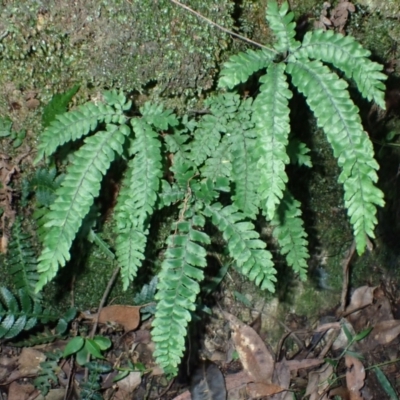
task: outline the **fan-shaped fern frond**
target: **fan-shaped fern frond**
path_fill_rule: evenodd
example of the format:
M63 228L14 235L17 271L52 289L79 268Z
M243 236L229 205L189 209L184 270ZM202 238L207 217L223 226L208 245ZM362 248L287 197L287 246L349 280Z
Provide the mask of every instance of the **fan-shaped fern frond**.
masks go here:
M209 179L214 182L221 177L230 177L232 169L231 158L231 141L228 135L223 136L219 145L215 152L206 160L204 164L200 169L202 176Z
M293 198L291 194L289 194L287 190L278 208L274 217L271 222L274 227L273 235L277 240L280 248L280 252L282 255L286 255L286 260L289 266L291 266L295 272L299 274L301 280L306 280L307 276L307 259L309 258L307 236L301 216L300 203Z
M299 42L294 39L296 34L295 29L296 24L293 20L294 16L293 12L288 12L289 6L287 1L283 2L280 9L276 1L270 1L267 6L266 17L270 27L275 35L276 39L273 47L280 53L284 53L288 51L294 51L300 46Z
M277 206L282 198L286 183L288 179L285 170L285 165L289 163L289 158L286 151L290 131L288 99L292 98L292 94L289 90L284 73L285 68L285 64L271 64L268 68L267 73L260 80L263 84L260 89L260 93L257 97L253 104L253 117L256 127L258 139L257 153L258 159L257 167L260 178L259 188L258 189L261 201L261 207L264 211L268 219L272 219Z
M57 198L51 206L47 216L48 220L45 225L48 230L44 238L43 249L39 258L38 271L41 276L35 291L38 291L50 280L55 276L59 268L65 265L70 257L69 251L73 240L84 218L89 211L95 197L99 194L101 180L114 158L116 153L121 154L123 150L122 146L130 130L126 125L117 126L108 124L106 131L99 132L95 135L85 139L85 143L75 155L74 164L70 166L60 188L56 192Z
M53 154L57 148L65 143L78 139L85 136L96 128L100 122L115 123L124 124L126 119L121 110L116 110L109 105L100 103L96 104L89 102L79 107L75 110L64 114L58 115L55 120L50 125L40 136L40 141L38 145L38 154L35 162L39 161L44 157Z
M361 254L365 249L367 241L367 236L374 237L374 228L377 222L376 215L376 205L383 206L383 194L374 184L378 179L376 171L379 167L375 160L372 144L362 126L357 107L353 103L346 89L348 84L318 61L295 60L291 59L287 67L287 71L291 74L293 83L298 87L299 91L305 94L308 104L316 116L318 125L323 128L338 160L338 165L343 168L338 181L344 185L345 195L345 204L354 232L358 252Z
M176 116L172 110L164 110L163 105L161 104L157 104L149 102L146 102L140 109L143 119L150 125L154 126L160 130L166 130L170 127L178 126L179 122Z
M169 374L176 374L178 366L185 350L185 339L188 323L191 319L191 311L195 311L195 301L200 289L199 284L204 278L203 269L206 265L206 251L203 247L210 243L210 238L205 233L198 230L205 224L204 217L196 215L187 221L181 221L176 224L176 232L169 237L167 242L168 246L159 276L158 291L156 295L158 302L153 323L152 337L157 346L154 355L158 363L162 366L165 372Z
M380 64L373 62L368 58L372 54L368 50L364 48L351 36L344 36L328 29L328 31L317 30L306 34L303 40L302 46L295 54L296 57L301 58L308 57L312 59L320 60L331 64L343 71L348 79L353 79L357 86L363 97L369 100L374 100L381 108L385 109L384 91L385 87L382 81L386 80L387 77L381 72L383 68Z
M16 288L23 290L33 298L39 298L39 294L35 294L35 287L39 278L37 271L37 264L36 255L31 242L31 234L23 233L23 229L19 218L17 218L14 223L8 248L7 259L7 263L9 267L9 273L13 276L13 280Z
M166 206L168 206L184 199L185 195L185 191L183 190L174 183L171 184L167 181L163 179L161 183L162 188L160 193L159 194L159 198L160 202L159 207L160 209Z
M221 231L228 246L229 253L236 262L237 266L243 275L253 281L263 289L267 289L273 293L275 290L274 285L276 271L273 264L271 253L265 249L265 243L259 239L259 234L255 231L252 223L245 221L245 215L241 213L233 206L223 207L218 203L205 207L204 214L212 219L213 224Z
M221 71L218 86L221 88L228 88L233 89L237 84L246 82L252 74L268 66L273 60L277 54L273 50L264 49L255 51L250 49L243 53L231 56L228 61L224 65Z

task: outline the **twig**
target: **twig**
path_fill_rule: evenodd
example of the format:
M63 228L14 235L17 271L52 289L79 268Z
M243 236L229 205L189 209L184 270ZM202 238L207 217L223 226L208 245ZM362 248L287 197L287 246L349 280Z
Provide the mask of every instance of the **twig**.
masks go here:
M97 329L100 314L103 307L105 303L113 285L118 274L120 269L120 267L116 267L114 270L112 275L103 294L102 298L99 304L98 311L96 317L95 317L93 326L89 336L89 338L93 339ZM88 375L88 368L85 368L85 381L87 381ZM88 354L87 363L90 359L90 354Z
M204 20L211 25L215 26L216 27L226 33L233 36L238 38L244 41L252 44L258 47L269 50L275 53L277 53L275 50L261 44L250 39L246 37L236 33L214 22L213 21L194 10L189 7L188 6L181 3L177 0L169 0L172 2L193 14L199 18Z
M355 251L356 245L355 240L353 240L353 242L349 250L348 251L347 255L342 264L343 272L343 283L342 288L341 301L340 312L342 313L345 311L346 307L348 289L349 279L349 266L351 259L353 256Z

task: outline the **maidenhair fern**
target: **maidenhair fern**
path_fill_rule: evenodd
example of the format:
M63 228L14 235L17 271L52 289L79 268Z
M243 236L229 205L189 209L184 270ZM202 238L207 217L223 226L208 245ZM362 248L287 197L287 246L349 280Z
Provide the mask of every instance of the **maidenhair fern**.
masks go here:
M153 328L153 338L156 344L155 357L167 373L175 374L185 348L185 338L207 262L207 248L211 240L206 230L211 223L220 231L227 244L227 250L238 270L262 288L274 291L276 273L271 254L253 224L261 213L274 229L273 234L288 264L302 279L306 279L308 251L307 236L301 216L301 206L288 190L287 164L312 166L308 147L290 133L289 101L292 96L288 83L289 79L305 97L321 128L325 131L342 171L339 180L343 185L345 202L354 232L358 253L363 252L376 224L376 207L383 205L383 195L376 186L378 165L375 161L371 142L362 127L358 109L352 101L347 90L347 83L323 62L343 71L345 77L354 81L363 96L384 107L382 67L368 59L369 53L352 38L329 32L318 31L307 33L302 44L295 40L295 24L286 2L279 8L275 1L269 1L267 9L267 20L276 38L274 49L251 50L232 56L222 69L218 86L230 90L240 83L245 83L254 72L259 72L260 91L255 98L242 99L233 92L223 92L205 99L206 113L194 117L184 116L179 119L170 111L157 104L147 103L139 110L141 115L132 117L129 112L131 104L122 93L111 91L105 92L101 101L84 104L75 110L58 116L40 136L38 160L51 155L60 145L80 139L81 143L59 187L55 188L55 199L44 219L43 249L39 259L38 270L40 277L35 290L40 291L71 258L70 249L80 227L99 192L105 174L115 159L125 160L126 168L114 212L115 251L125 289L135 277L145 257L146 245L154 212L168 206L175 206L178 216L172 226L158 280L157 305Z

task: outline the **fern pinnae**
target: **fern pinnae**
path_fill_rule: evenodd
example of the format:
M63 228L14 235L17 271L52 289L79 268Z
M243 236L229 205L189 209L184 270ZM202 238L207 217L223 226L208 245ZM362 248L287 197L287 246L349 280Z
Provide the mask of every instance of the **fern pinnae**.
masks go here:
M309 105L316 117L318 125L323 128L332 147L342 171L339 177L339 182L343 183L345 192L345 203L354 231L357 247L357 251L361 254L365 249L367 241L367 236L374 237L374 228L376 224L376 206L384 206L383 194L374 184L377 180L378 165L375 161L372 144L362 127L357 108L352 101L346 89L348 84L318 61L307 62L292 58L289 63L287 69L299 91L305 94Z
M276 1L269 1L266 13L266 18L276 38L274 45L274 48L280 53L284 53L288 51L294 51L300 46L299 42L295 40L296 31L295 30L296 23L294 21L294 15L292 11L288 13L289 7L287 0L279 7Z
M254 220L258 212L259 200L257 191L259 172L256 167L256 159L254 155L256 148L256 132L254 128L254 124L251 120L252 104L252 100L248 99L241 102L239 109L235 117L229 124L229 134L228 139L230 143L230 150L232 162L232 169L231 178L235 185L233 197L232 195L233 204L247 216Z
M387 79L387 76L381 72L383 68L380 64L373 62L368 58L371 54L368 50L364 48L351 36L344 36L331 30L327 31L318 30L310 32L307 32L303 40L302 47L293 54L298 58L306 57L329 63L340 69L345 74L348 79L353 79L362 95L366 100L373 100L383 109L385 109L384 91L385 87L383 81Z
M235 261L242 274L254 282L262 288L274 292L274 282L276 282L276 271L273 264L271 253L267 250L264 242L259 239L259 235L254 229L254 225L250 222L246 221L245 215L237 210L235 206L228 206L224 207L218 203L210 205L205 205L204 214L212 219L213 224L222 232L224 238L227 243L229 252L231 256Z
M231 56L227 62L225 62L220 74L220 78L218 84L219 88L227 88L231 89L240 83L246 82L252 74L268 66L278 54L275 51L266 49L258 50L253 50L249 49L245 53L241 53Z
M76 110L56 116L56 120L52 122L48 128L41 134L38 146L38 154L35 162L39 161L46 156L53 154L57 148L65 143L78 139L87 135L97 127L100 122L109 122L124 123L126 118L121 111L115 109L109 105L100 103L96 104L89 102L81 106Z
M285 165L290 161L286 151L290 131L288 99L292 98L292 93L289 91L284 72L285 68L285 64L271 64L267 70L267 74L263 76L260 80L263 84L260 88L260 92L253 104L253 118L256 128L258 139L257 153L258 161L257 166L260 177L260 181L258 190L261 201L261 207L264 211L268 219L271 220L279 203L282 198L288 178L285 169Z
M207 265L206 258L207 253L204 246L210 243L210 237L198 229L205 225L204 217L200 215L195 215L187 220L182 220L176 223L176 230L167 240L168 247L162 265L157 287L158 291L155 297L158 301L152 332L153 339L156 344L154 355L167 374L176 374L178 366L185 350L185 339L188 323L191 319L190 311L195 311L195 301L200 289L199 283L204 279L203 268Z
M83 219L89 211L95 197L99 194L101 181L114 158L116 153L121 154L123 150L122 146L130 130L126 125L119 126L108 124L106 131L97 132L96 135L86 138L85 143L77 152L73 164L67 168L67 174L60 187L56 192L57 198L50 207L45 226L48 230L44 238L43 249L39 259L38 270L40 278L36 288L37 292L56 275L59 267L63 267L70 258L70 248Z
M286 256L286 261L299 276L304 281L307 277L307 259L309 258L307 236L301 216L300 204L287 190L271 222L274 227L273 236L277 239L280 249L280 253Z

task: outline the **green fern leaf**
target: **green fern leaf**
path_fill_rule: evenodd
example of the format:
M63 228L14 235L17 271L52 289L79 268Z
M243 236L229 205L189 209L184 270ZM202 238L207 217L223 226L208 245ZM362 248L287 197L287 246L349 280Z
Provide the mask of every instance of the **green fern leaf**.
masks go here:
M230 177L232 168L231 161L231 153L230 149L231 145L231 141L229 136L223 136L221 141L215 152L209 157L207 159L204 164L201 168L201 176L209 179L214 182L219 178L224 177Z
M259 199L257 191L259 180L259 173L255 156L254 156L257 149L256 132L254 129L254 124L251 120L252 104L252 100L249 99L242 102L239 109L234 118L229 124L229 140L231 144L230 148L232 163L232 173L231 177L235 185L234 193L232 197L233 204L247 216L254 219L258 213Z
M134 228L130 222L125 229L118 229L118 235L115 242L115 249L118 262L121 268L121 276L124 290L126 290L131 282L136 277L138 268L140 267L142 262L145 257L144 255L147 239L148 230L143 231L139 228Z
M287 152L290 159L291 164L300 166L304 165L310 168L312 167L312 163L311 158L309 154L311 150L309 149L307 145L296 138L291 138L287 147Z
M31 237L29 234L23 233L20 219L18 217L13 225L11 239L8 247L7 262L9 268L9 272L13 277L14 284L17 289L23 289L33 297L38 298L38 294L35 294L35 287L39 278L37 271L37 262L35 253L31 241Z
M302 47L294 54L298 58L309 58L323 61L331 64L343 71L348 79L353 79L364 98L375 101L381 108L385 109L385 104L384 93L385 87L383 82L387 77L382 72L383 66L369 59L371 52L364 48L351 36L344 36L333 31L328 31L316 30L318 31L309 32L304 36Z
M280 53L284 53L288 51L294 51L301 45L295 38L296 33L295 28L294 16L293 12L288 12L289 6L287 1L283 2L280 8L275 0L273 1L268 1L267 7L266 18L276 38L274 45L274 48Z
M129 111L132 105L132 102L127 100L125 95L124 95L122 91L112 90L111 91L107 91L103 92L103 98L109 106L111 106L120 111ZM105 122L114 122L116 123L118 121L110 120L106 119ZM125 122L125 119L121 119L121 124Z
M44 157L53 154L58 147L63 144L80 138L93 131L100 122L125 124L126 118L120 110L116 110L108 105L99 103L98 105L88 102L75 110L57 116L55 121L51 122L50 126L41 134L38 146L38 154L35 163L39 162Z
M272 219L277 206L282 198L285 187L288 180L285 170L285 165L289 163L289 158L286 151L290 131L288 99L292 97L284 74L285 64L271 64L267 70L267 74L259 79L263 84L260 89L260 93L257 97L253 104L253 119L255 123L258 137L258 160L257 167L260 177L260 181L258 190L261 201L261 207L264 211L268 219Z
M231 56L229 59L224 65L221 71L218 86L221 88L227 88L231 89L238 84L246 82L251 75L259 70L267 67L272 62L276 55L274 51L267 49L258 50L256 51L250 49L243 53L244 52Z
M130 129L125 125L118 126L107 124L107 131L102 131L93 136L85 139L85 143L75 155L74 162L67 170L66 176L60 188L56 190L57 198L50 208L51 211L47 214L48 220L45 225L48 230L44 238L42 252L39 258L38 271L40 275L39 281L36 287L37 292L56 275L57 271L70 259L69 251L73 240L84 218L89 211L95 197L99 194L102 177L106 172L114 158L116 153L121 154L123 150L122 146L126 136L130 134Z
M49 126L52 121L54 121L57 115L65 113L67 110L67 106L79 89L80 85L75 85L66 92L53 95L53 96L49 103L44 107L42 117L42 124L45 128Z
M307 236L303 225L303 221L301 217L300 203L297 201L286 191L285 195L278 208L276 214L271 222L275 227L273 233L273 235L277 240L280 246L280 252L282 255L286 255L286 260L289 266L291 266L295 272L299 274L301 280L306 280L307 276L307 259L309 258Z
M184 199L185 195L185 191L178 187L175 183L171 184L167 181L162 179L161 183L162 189L160 194L159 195L160 204L159 205L159 209L161 209L166 206L168 206Z
M205 245L210 244L210 238L204 233L197 229L205 224L203 216L194 216L191 220L178 222L176 226L176 232L167 239L168 246L159 276L158 291L156 295L158 302L153 323L152 337L156 345L154 356L166 373L175 375L185 349L185 338L187 331L187 325L191 318L191 311L195 311L195 300L200 290L199 283L204 279L203 268L207 265Z
M144 120L150 125L152 125L161 130L166 130L170 127L175 127L180 123L172 110L164 110L161 104L158 105L150 102L146 102L140 109L142 115Z
M252 223L245 221L245 215L241 213L233 206L228 206L223 208L221 204L217 203L210 206L205 206L204 214L212 219L213 224L223 233L223 236L228 245L228 249L231 257L235 259L236 263L242 274L253 281L263 289L267 289L273 293L275 290L274 285L276 271L273 264L271 253L265 249L265 243L259 239L259 234L255 231Z
M292 58L287 67L287 71L291 74L293 83L306 96L308 104L316 116L318 125L323 128L332 147L342 171L339 177L339 182L344 184L345 198L345 203L354 231L358 254L362 254L365 249L368 237L374 237L374 228L377 223L376 214L376 206L384 206L383 193L374 184L378 179L376 171L380 168L375 160L372 144L362 126L358 109L351 100L347 91L347 83L330 71L318 61L297 60Z

